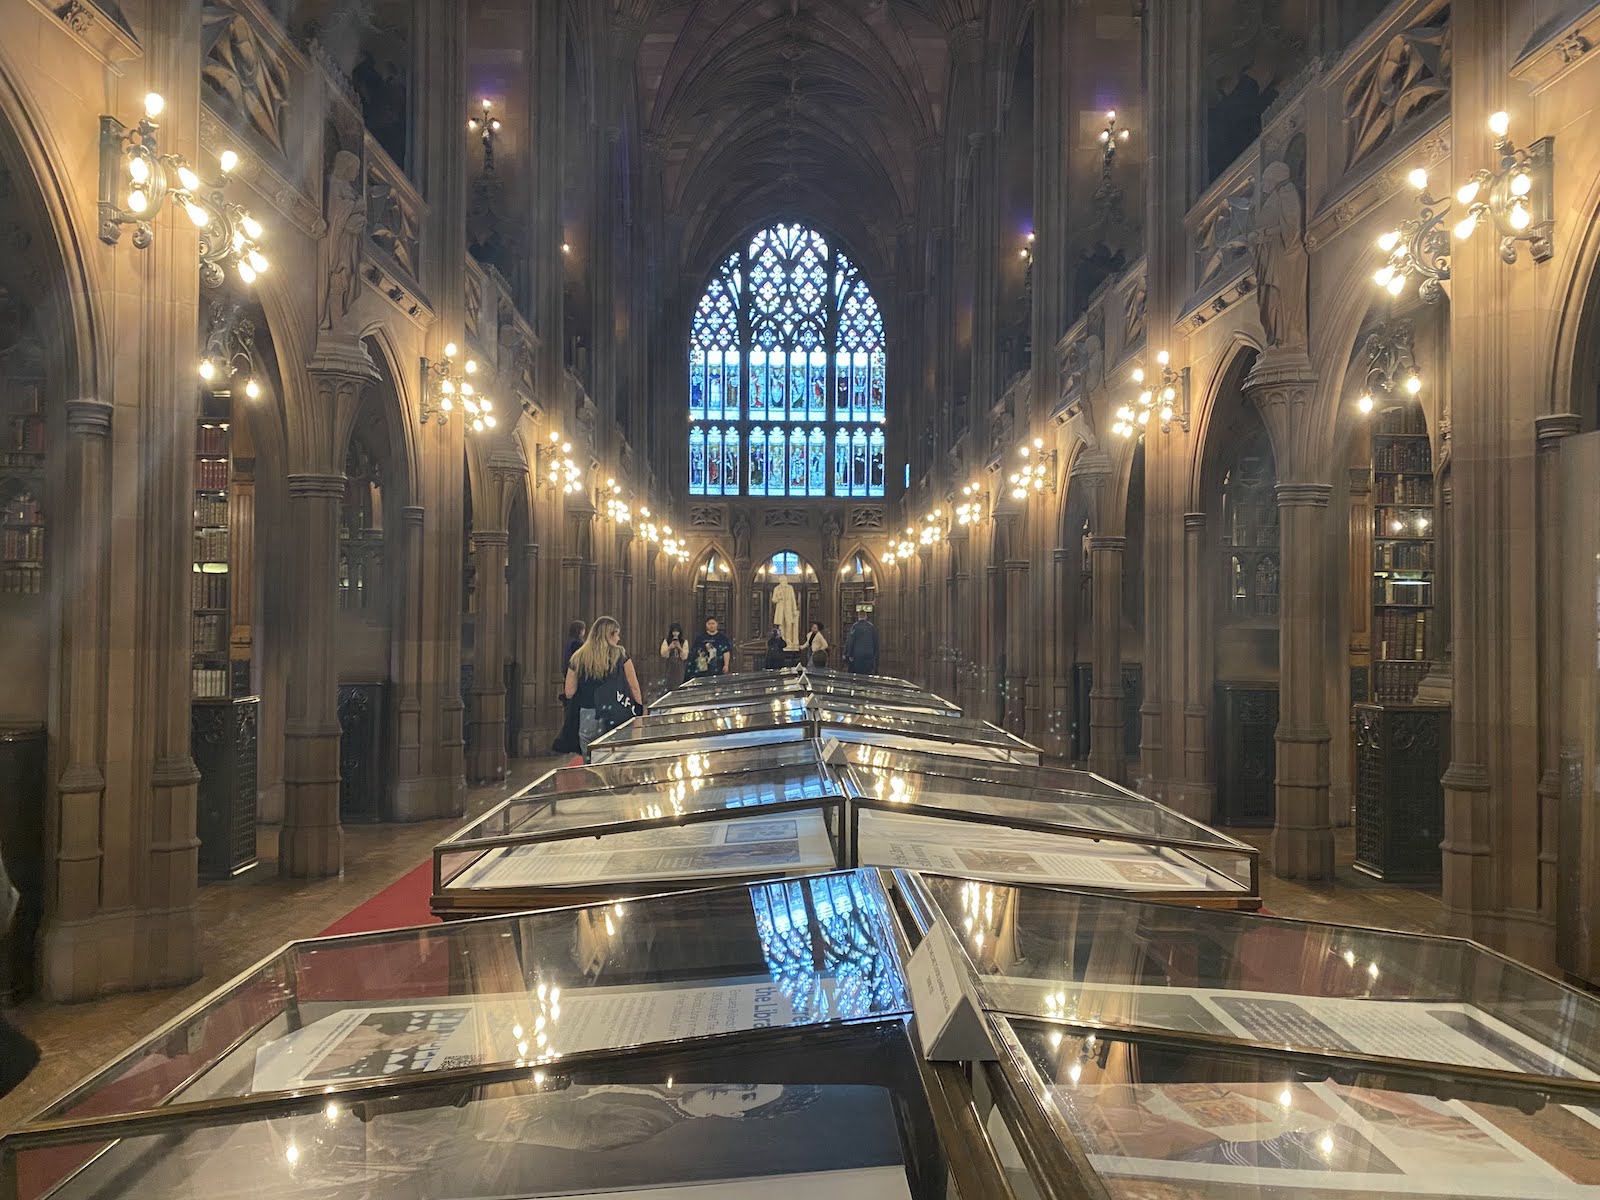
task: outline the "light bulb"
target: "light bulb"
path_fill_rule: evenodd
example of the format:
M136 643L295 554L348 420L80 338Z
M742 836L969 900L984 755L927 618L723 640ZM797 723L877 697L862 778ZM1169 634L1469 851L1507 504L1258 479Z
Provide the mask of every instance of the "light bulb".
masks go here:
M1501 110L1491 115L1488 122L1491 132L1498 138L1506 137L1509 127L1509 114Z
M1405 385L1407 392L1414 396L1420 393L1422 386L1422 382L1420 378L1417 374L1413 373L1407 379Z
M480 406L484 412L488 412L492 410L492 406L491 402L488 398L484 397L479 399Z
M142 185L148 181L150 176L150 167L148 161L141 156L135 156L128 159L128 166L129 174L134 183Z
M1397 275L1386 285L1386 290L1393 296L1398 296L1403 292L1405 285L1406 277L1402 275Z
M126 207L129 211L137 214L145 212L148 207L148 196L144 191L136 189L130 192L127 198Z
M571 453L572 445L568 442L563 442L561 448L563 454Z
M1033 446L1037 449L1042 449L1044 443L1042 438L1037 437L1033 439Z
M1115 110L1109 110L1106 115L1108 122L1115 122L1116 118L1116 114Z
M1525 172L1517 172L1511 176L1509 187L1511 194L1518 197L1528 195L1532 185L1531 176Z
M1142 367L1135 367L1131 374L1131 380L1137 384L1143 382L1145 378L1145 373Z
M203 380L210 381L216 376L217 372L215 364L210 359L205 359L199 364L198 373Z
M187 214L197 228L205 228L209 222L209 216L203 208L192 202L186 202L184 207Z
M1481 186L1479 180L1470 180L1459 188L1456 197L1459 203L1466 205L1471 204L1478 194Z
M489 99L486 98L481 101L481 108L486 112L490 109L491 103Z
M247 239L242 229L235 228L231 242L234 253L239 254L243 254Z
M185 190L194 191L199 189L201 182L198 176L189 167L180 165L177 170L178 177Z
M463 396L470 396L474 394L475 390L473 385L469 382L463 382L460 386L460 391Z
M452 358L457 354L458 350L456 343L452 342L447 342L444 348L444 354L447 359Z
M1401 236L1398 230L1391 230L1380 237L1377 242L1379 249L1385 253L1392 252L1399 242Z
M253 284L257 278L257 274L253 267L247 262L240 262L237 266L238 273L242 281L247 284Z
M219 167L225 173L231 172L237 167L239 160L238 154L231 149L224 149L219 156Z
M472 429L476 432L481 432L484 428L484 422L480 419L474 419L472 423Z
M1519 202L1512 205L1508 217L1508 222L1513 229L1520 231L1526 229L1531 224L1531 214L1525 204Z
M1169 386L1164 389L1162 395L1163 400L1167 402L1173 401L1176 396L1175 388Z
M265 256L256 250L250 250L247 255L247 260L254 270L259 273L263 273L268 269L269 263Z
M446 395L441 397L440 402L440 407L442 411L447 412L453 411L453 402L450 396Z
M1102 130L1099 135L1099 142L1106 143L1110 141L1110 135L1109 131Z
M559 433L555 431L551 431L549 438L550 442L554 444L559 442Z
M1363 414L1369 414L1373 411L1374 405L1374 398L1369 394L1364 393L1359 398L1357 402L1359 411Z
M246 381L244 390L247 397L252 400L259 399L261 392L260 385L253 378Z
M1387 287L1389 283L1394 277L1396 273L1392 266L1384 266L1375 272L1373 278L1376 285L1380 287Z
M1165 349L1157 353L1157 361L1159 365L1164 366L1168 365L1170 358L1169 354Z
M456 390L456 384L451 380L445 379L440 382L441 392L445 394L454 394Z
M563 242L561 245L561 251L564 253L570 253L570 247L569 243Z
M1465 240L1470 237L1476 227L1478 218L1475 214L1471 214L1456 224L1453 230L1454 236L1459 240Z
M1129 139L1130 133L1131 132L1127 129L1120 130L1119 139L1125 142Z
M1148 409L1141 412L1138 417L1139 424L1143 425L1148 424L1150 413Z
M152 120L160 116L164 110L165 104L164 97L153 91L144 96L144 109L147 117Z
M468 359L464 365L465 370L467 374L475 374L478 369L478 365L475 360Z
M1160 411L1159 417L1162 424L1166 425L1170 423L1174 414L1172 407L1169 405L1163 405Z
M1415 168L1409 174L1408 179L1412 187L1419 191L1425 191L1428 185L1428 176L1426 170L1421 168Z
M247 213L242 219L242 224L245 232L251 240L260 238L263 232L263 228L259 222Z
M490 123L490 128L497 133L501 128L501 123L499 119L493 119Z

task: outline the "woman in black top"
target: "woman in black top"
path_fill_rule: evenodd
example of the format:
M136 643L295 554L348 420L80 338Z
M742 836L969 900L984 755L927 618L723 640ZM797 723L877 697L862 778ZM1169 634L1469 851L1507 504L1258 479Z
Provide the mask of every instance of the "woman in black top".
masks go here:
M628 695L639 711L643 711L642 693L634 667L620 641L620 627L616 619L603 615L595 620L584 643L571 657L566 675L564 695L578 712L578 739L580 751L586 753L592 740L619 722L614 720L609 723L599 714L610 698L605 691Z
M766 644L766 653L763 664L765 669L772 670L778 670L784 668L786 644L782 635L781 629L775 626Z
M674 621L670 626L666 637L661 644L660 653L666 664L664 679L665 687L669 690L675 689L682 684L684 680L688 646L680 624Z

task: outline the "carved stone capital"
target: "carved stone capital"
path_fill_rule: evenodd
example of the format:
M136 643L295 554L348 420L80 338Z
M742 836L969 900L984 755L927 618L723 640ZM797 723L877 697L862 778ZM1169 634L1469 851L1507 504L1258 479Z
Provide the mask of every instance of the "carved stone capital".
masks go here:
M1329 484L1311 483L1279 483L1274 490L1279 508L1299 507L1326 508L1330 502L1333 487Z
M287 476L288 492L291 498L309 497L343 500L346 488L346 477L342 474L320 473L292 473Z
M400 508L400 517L403 524L409 525L420 528L423 523L425 510L423 506L408 505Z
M475 546L494 547L507 547L509 543L509 534L507 530L479 529L474 529L471 534L471 540Z
M1103 552L1124 553L1127 539L1123 536L1091 534L1089 541L1089 548L1092 553Z
M1581 420L1577 413L1546 414L1535 418L1535 430L1538 449L1542 452L1552 451L1558 448L1561 441L1567 437L1578 433L1581 428Z
M1185 531L1203 532L1206 526L1208 513L1200 512L1190 512L1183 514L1183 523Z
M77 436L105 438L109 436L114 406L109 402L97 399L82 399L66 401L68 431Z

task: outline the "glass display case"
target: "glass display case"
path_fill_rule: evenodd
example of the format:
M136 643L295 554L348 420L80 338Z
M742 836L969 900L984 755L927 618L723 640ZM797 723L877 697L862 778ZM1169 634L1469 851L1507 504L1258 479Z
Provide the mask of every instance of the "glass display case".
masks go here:
M1086 772L1000 763L977 763L958 757L861 745L833 744L829 752L850 797L850 841L857 863L960 874L984 879L1145 894L1153 898L1220 907L1259 908L1259 851L1153 801Z
M835 773L820 760L815 743L795 743L758 755L769 761L736 769L732 760L759 757L753 749L554 770L435 846L432 911L444 917L511 912L648 894L721 882L814 873L845 865L841 789ZM801 759L787 764L771 764L778 757Z
M662 714L701 711L785 697L808 696L843 702L868 703L909 711L954 717L962 715L960 706L929 692L879 677L805 672L773 672L720 677L715 686L681 687L655 700L650 707L653 714Z
M898 711L869 703L843 703L797 696L697 713L654 713L631 720L595 739L590 746L590 762L604 763L754 745L768 745L819 738L891 748L926 750L980 759L1038 765L1043 755L1036 747L987 722L965 717L949 717Z
M902 939L876 876L855 872L437 927L295 943L163 1027L0 1143L0 1193L23 1200L162 1196L179 1200L333 1196L417 1200L556 1196L761 1196L767 1200L833 1195L864 1200L1004 1195L960 1070L921 1062L907 1035Z

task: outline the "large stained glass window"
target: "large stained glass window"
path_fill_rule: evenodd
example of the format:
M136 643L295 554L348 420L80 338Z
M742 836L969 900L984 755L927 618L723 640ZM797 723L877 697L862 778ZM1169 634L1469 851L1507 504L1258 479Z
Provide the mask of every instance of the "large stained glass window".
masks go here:
M883 497L885 487L886 354L882 318L875 299L854 263L817 233L801 225L778 225L762 231L723 263L696 306L689 349L689 486L693 495L796 497Z

